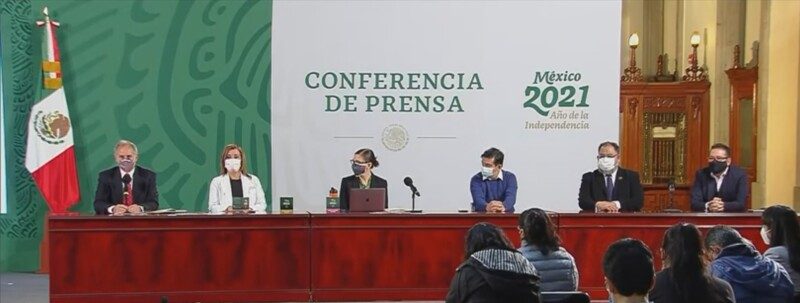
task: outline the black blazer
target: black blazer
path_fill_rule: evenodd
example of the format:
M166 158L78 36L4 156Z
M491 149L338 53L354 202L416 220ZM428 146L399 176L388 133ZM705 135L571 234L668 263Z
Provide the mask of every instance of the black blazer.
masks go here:
M123 188L122 177L118 165L99 173L98 178L98 182L94 202L94 206L96 214L108 214L108 208L121 203L123 194ZM158 195L156 179L156 174L152 171L136 165L133 178L133 192L134 202L143 207L146 211L150 211L158 209Z
M578 200L580 208L584 210L594 211L596 202L599 201L619 201L621 206L621 211L640 211L643 205L643 189L637 172L619 167L616 176L612 197L607 197L604 174L597 170L583 174L580 187Z
M692 210L697 211L705 211L705 203L711 200L717 195L721 197L724 203L724 212L739 212L745 210L745 203L748 193L748 177L745 171L738 167L730 165L728 171L721 184L719 192L717 192L716 185L716 181L711 175L710 168L706 167L697 171L691 191L691 202Z
M340 199L340 209L345 210L349 210L349 199L350 189L358 189L360 182L357 176L352 175L342 179L340 187L339 195ZM386 189L385 202L385 207L383 208L388 208L388 184L386 180L381 178L374 174L373 173L370 182L370 188L382 188Z

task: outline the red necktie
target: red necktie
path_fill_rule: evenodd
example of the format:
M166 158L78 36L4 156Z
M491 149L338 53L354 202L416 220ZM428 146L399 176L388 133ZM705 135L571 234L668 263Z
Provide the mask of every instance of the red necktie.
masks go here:
M124 205L129 206L133 204L132 193L131 187L131 183L127 183L124 187L123 200Z

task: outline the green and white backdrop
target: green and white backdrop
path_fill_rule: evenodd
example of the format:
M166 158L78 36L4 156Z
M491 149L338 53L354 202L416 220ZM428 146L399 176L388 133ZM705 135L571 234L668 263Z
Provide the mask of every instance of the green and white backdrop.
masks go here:
M389 180L391 207L410 208L410 197L401 180L410 175L422 192L417 206L433 212L469 208L468 180L479 169L479 153L493 145L506 152L506 168L519 178L518 210L534 205L555 210L577 210L577 188L581 173L593 169L595 148L600 141L617 139L618 84L619 58L620 1L402 1L86 0L0 0L0 34L2 74L3 178L0 194L7 208L0 215L0 271L36 271L46 206L24 166L27 120L31 106L39 99L42 32L34 25L45 5L61 26L56 33L61 47L63 78L73 126L81 199L71 210L91 214L97 172L113 165L112 148L121 137L138 143L141 164L158 172L161 207L205 211L208 182L218 171L218 154L225 143L237 143L245 147L249 170L261 178L268 197L294 196L296 211L322 211L328 189L349 173L349 160L356 148L374 148L382 163L375 173Z
M561 211L575 211L581 174L596 167L596 147L600 142L618 138L620 1L314 1L276 1L273 8L272 97L272 197L293 196L296 208L323 212L325 193L350 171L349 162L355 150L364 147L373 149L381 163L374 172L389 182L389 208L411 208L410 190L402 183L405 176L411 177L421 193L416 206L426 211L453 211L470 208L469 179L480 171L480 154L493 145L506 153L504 168L516 174L519 185L516 209L521 210L532 206Z

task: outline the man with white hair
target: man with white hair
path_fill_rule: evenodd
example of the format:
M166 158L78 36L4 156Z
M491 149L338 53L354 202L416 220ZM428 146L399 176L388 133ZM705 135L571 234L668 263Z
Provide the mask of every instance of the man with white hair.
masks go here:
M158 209L158 194L156 180L156 174L152 171L136 165L138 158L138 150L135 144L126 140L119 140L115 146L114 157L117 165L99 173L94 205L95 210L97 214L106 214L121 215L127 213L139 213Z

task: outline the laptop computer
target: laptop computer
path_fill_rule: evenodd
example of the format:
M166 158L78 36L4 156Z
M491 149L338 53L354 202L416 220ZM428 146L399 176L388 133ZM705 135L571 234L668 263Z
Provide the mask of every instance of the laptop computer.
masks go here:
M386 189L382 188L371 188L369 189L351 189L350 191L349 204L350 212L377 212L384 211L385 207L385 193Z

